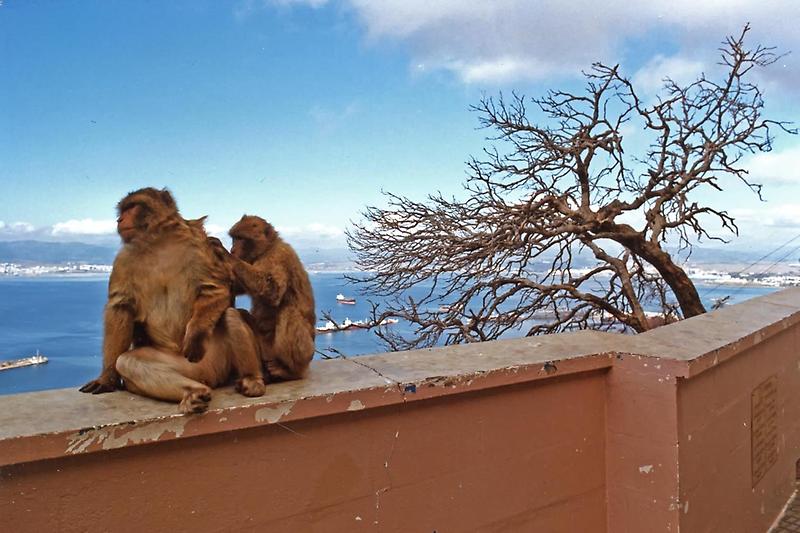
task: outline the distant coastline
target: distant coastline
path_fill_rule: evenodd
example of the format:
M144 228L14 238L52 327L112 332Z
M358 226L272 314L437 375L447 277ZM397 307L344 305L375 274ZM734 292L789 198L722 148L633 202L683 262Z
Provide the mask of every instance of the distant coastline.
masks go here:
M110 274L111 270L111 265L98 264L73 263L69 263L53 265L39 264L26 265L18 263L5 262L0 262L0 277L44 277L57 276L61 277L76 276L96 276L100 275L105 276Z
M784 265L783 272L770 275L756 272L744 272L738 271L741 267L734 265L727 265L725 271L718 267L702 268L695 265L691 267L685 266L690 278L697 284L745 287L781 287L800 286L800 266L792 265ZM112 269L112 265L98 264L71 263L56 265L24 265L16 263L0 263L0 279L41 279L50 278L67 279L71 278L84 279L107 277ZM364 273L349 262L337 262L333 263L314 263L307 266L309 274L355 274Z
M56 277L60 278L81 277L107 277L110 273L113 266L100 264L77 264L69 263L65 264L49 265L10 263L0 263L0 278L47 278ZM328 264L315 263L307 267L308 272L312 274L319 273L337 273L344 274L361 272L351 264L334 263Z

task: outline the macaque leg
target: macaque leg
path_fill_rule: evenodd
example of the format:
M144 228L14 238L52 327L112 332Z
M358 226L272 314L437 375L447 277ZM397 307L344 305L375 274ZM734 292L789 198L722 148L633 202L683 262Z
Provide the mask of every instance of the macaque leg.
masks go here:
M238 377L235 387L238 392L246 396L255 397L263 395L266 389L257 340L252 330L243 319L238 310L229 307L223 316L223 328L217 327L207 350L214 353L212 357L223 358L230 362Z
M302 378L306 371L312 359L315 348L311 326L299 314L290 310L281 314L277 321L274 341L271 346L262 346L263 351L262 355L269 377L279 380L289 380Z
M149 347L142 347L124 353L117 359L116 368L125 381L127 387L131 392L157 399L180 403L179 408L182 413L200 413L206 411L211 398L212 387L223 384L229 371L225 361L210 353L199 363L191 363L180 355L162 351Z

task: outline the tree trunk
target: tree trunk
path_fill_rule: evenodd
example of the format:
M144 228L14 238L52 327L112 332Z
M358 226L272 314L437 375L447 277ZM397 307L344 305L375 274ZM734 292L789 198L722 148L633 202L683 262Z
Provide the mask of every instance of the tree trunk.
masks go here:
M706 312L696 288L684 270L673 262L670 255L657 245L650 242L640 236L622 236L616 241L627 247L634 253L652 265L659 273L672 290L680 306L684 318L688 318L702 314Z

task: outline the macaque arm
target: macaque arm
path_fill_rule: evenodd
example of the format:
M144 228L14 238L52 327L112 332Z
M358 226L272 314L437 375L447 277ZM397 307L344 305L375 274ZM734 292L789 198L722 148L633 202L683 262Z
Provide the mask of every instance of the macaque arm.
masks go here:
M111 374L116 375L115 363L119 355L130 349L133 338L134 326L134 317L131 309L127 307L108 305L104 312L103 368L103 374Z
M200 285L197 296L192 307L192 315L186 327L183 345L183 353L186 358L194 362L201 360L204 354L204 342L210 335L214 327L224 312L231 305L231 293L225 284L209 281Z
M112 277L109 288L109 298L104 311L103 363L103 367L100 376L81 387L79 391L97 394L117 390L120 377L116 369L116 362L119 356L130 348L133 339L134 325L133 307L131 302L122 291L115 287L115 282Z
M288 272L279 264L266 268L259 268L237 259L234 263L234 272L237 282L242 285L246 292L253 297L261 300L272 306L277 307L282 301L288 286Z

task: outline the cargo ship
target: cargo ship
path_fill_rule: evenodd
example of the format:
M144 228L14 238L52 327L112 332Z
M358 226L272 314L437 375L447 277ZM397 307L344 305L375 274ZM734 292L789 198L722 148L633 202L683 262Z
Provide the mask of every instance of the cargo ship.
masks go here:
M36 355L24 358L4 361L0 361L0 371L28 366L43 364L48 363L48 358L40 354L37 349Z
M337 294L336 299L337 303L344 304L352 305L356 304L356 302L355 298L349 297L347 297L340 293L341 294Z

